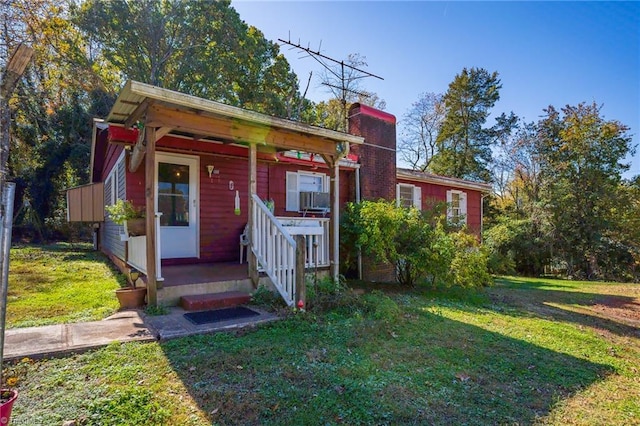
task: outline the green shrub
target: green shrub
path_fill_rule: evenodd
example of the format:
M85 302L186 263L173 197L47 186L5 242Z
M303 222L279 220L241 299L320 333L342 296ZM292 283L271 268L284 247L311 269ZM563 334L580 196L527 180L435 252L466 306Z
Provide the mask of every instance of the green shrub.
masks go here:
M333 310L338 310L347 312L351 312L358 309L358 298L345 283L344 277L340 276L338 280L334 280L327 276L317 279L311 275L307 275L306 290L307 310L319 313L327 312Z
M270 311L276 311L286 307L286 305L282 297L278 294L270 290L264 285L260 285L252 295L251 302L256 305L264 308Z
M382 200L375 202L366 201L359 204L349 204L343 216L343 244L361 249L364 254L370 256L377 262L390 264L395 266L397 282L407 287L423 281L433 286L448 286L456 285L466 287L485 285L491 281L487 270L488 258L487 253L480 248L475 236L467 234L464 230L455 232L447 232L445 221L433 211L421 212L414 208L409 209L397 206L392 202Z
M487 268L488 260L488 254L486 250L481 247L475 237L462 231L451 234L456 247L454 257L452 260L450 269L453 284L461 287L468 288L490 285L492 280Z
M383 321L391 323L399 319L401 314L401 310L397 303L392 299L379 290L375 290L362 296L361 295L361 304L365 315L375 320Z

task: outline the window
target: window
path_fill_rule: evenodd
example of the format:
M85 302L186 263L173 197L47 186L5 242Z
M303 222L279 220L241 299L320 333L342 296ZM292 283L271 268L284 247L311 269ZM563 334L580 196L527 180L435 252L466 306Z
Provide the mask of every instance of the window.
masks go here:
M161 220L161 226L189 226L189 185L190 173L188 165L174 164L158 162L158 211L162 213Z
M124 151L123 151L105 181L104 192L104 199L105 205L112 205L119 199L125 199L126 194L125 189L126 184L125 179L125 170Z
M300 211L300 192L329 192L329 178L326 174L299 171L297 172L286 172L286 211Z
M448 220L453 224L458 225L462 225L466 224L467 207L466 204L466 193L461 191L455 190L448 190L447 193L447 205L448 203L447 216Z
M420 210L422 209L421 187L410 184L396 184L396 197L397 205L407 208L414 207Z

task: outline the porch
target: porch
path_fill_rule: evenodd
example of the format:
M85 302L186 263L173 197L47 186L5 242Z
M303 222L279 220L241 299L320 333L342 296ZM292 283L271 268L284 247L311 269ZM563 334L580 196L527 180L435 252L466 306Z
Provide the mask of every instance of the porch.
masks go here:
M135 177L135 186L127 180L125 197L133 195L138 205L144 205L146 216L146 237L128 243L126 258L129 264L143 271L147 277L149 304L175 304L180 296L210 293L213 285L215 291L253 289L259 282L262 269L289 305L304 301L304 270L309 267L329 266L332 276L337 277L339 268L339 226L340 162L349 152L349 144L363 144L364 138L269 116L133 81L129 81L124 87L105 121L108 125L107 143L127 146L126 169L122 165L122 175ZM278 161L275 154L286 151L306 152L322 158L328 173L326 183L331 214L328 220L305 226L300 223L282 224L260 199L270 198L269 193L258 193L258 161ZM216 245L202 229L211 230L215 220L225 220L229 212L234 213L232 232L236 232L242 220L239 216L245 212L249 230L246 240L248 264L243 278L211 281L207 272L196 282L173 285L159 259L166 258L230 259L225 255L233 244L228 231L224 246ZM206 174L198 161L206 153L247 159L246 180L237 173L238 168L228 171L229 181L221 186L213 162L204 163ZM234 203L221 199L204 201L204 196L236 193ZM189 243L189 250L168 253L160 248L181 247L183 243ZM208 188L216 185L227 191L202 189L208 173ZM171 206L180 206L180 211L162 208L164 201L171 201ZM216 211L204 211L203 206L222 205L226 206ZM163 233L168 226L190 233ZM163 228L159 229L157 218L158 213L163 212ZM279 191L289 194L300 190L282 187ZM199 226L204 217L210 221L209 226ZM203 247L209 250L203 258L199 252ZM167 153L171 153L172 160L165 164ZM168 184L172 185L161 192L159 187ZM166 164L179 166L168 170ZM303 211L288 207L286 211ZM178 156L184 157L184 162L177 161ZM193 163L188 163L186 157L193 158ZM234 205L234 209L227 211L228 205ZM162 245L165 238L172 243ZM184 270L180 275L191 274Z
M255 289L249 276L247 265L232 263L207 263L164 266L162 272L164 280L157 290L158 305L174 306L179 304L180 297L186 296L237 291L250 293Z
M157 303L166 306L179 305L180 297L187 296L236 291L248 293L256 289L251 279L248 265L234 262L214 263L200 263L180 265L161 265L160 258L162 240L156 247L156 269L158 285L157 292ZM331 222L327 218L287 217L272 217L289 239L293 235L303 236L304 246L304 270L327 269L330 265L329 226ZM146 236L128 237L127 263L147 275ZM263 235L265 239L262 245L264 259L276 259L276 252L281 253L284 249L277 244L276 232L269 227L272 221L256 220L253 235ZM293 264L278 267L279 270L271 274L259 263L258 272L258 283L267 283L278 287L277 282L283 274L292 279L294 275ZM251 250L250 246L245 248L239 240L240 250ZM291 300L296 291L291 289ZM159 221L156 224L159 229Z

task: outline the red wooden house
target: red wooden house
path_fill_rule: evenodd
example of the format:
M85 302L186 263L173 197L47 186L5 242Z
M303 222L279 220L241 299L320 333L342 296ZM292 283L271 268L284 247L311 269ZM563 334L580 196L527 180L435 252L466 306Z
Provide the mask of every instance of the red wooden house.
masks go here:
M490 190L487 185L436 176L395 168L395 116L356 103L350 110L350 134L315 127L269 116L137 82L131 81L126 84L105 120L95 120L91 159L91 185L68 191L69 220L95 222L97 245L123 269L134 266L146 275L149 304L176 304L181 296L235 290L251 291L261 279L271 282L289 304L305 296L296 285L306 267L328 268L334 277L339 269L338 224L340 207L346 202L361 199L396 199L403 204L424 207L430 197L450 202L452 215L465 218L470 228L478 232L481 228L481 197ZM113 203L118 199L129 200L146 210L146 236L128 236L124 228L111 222L102 207ZM248 265L239 265L246 251ZM368 270L364 278L376 278Z

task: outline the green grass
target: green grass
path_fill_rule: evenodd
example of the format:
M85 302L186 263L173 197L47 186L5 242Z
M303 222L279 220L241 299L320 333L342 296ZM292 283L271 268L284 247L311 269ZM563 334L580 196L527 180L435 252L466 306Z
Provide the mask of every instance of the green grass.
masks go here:
M118 303L113 291L124 284L124 277L113 269L105 256L98 252L92 250L90 245L58 243L46 246L25 245L12 247L10 261L8 303L7 308L7 328L36 326L60 323L100 320L115 312L118 308Z
M281 321L238 333L195 336L162 343L112 345L107 348L62 359L20 362L7 369L7 377L21 393L14 409L13 425L51 425L74 419L81 425L336 424L594 424L640 424L640 335L633 319L608 316L597 308L605 301L639 304L640 289L638 285L501 278L495 287L474 294L413 292L371 293L350 312L331 312L324 315L298 314Z

